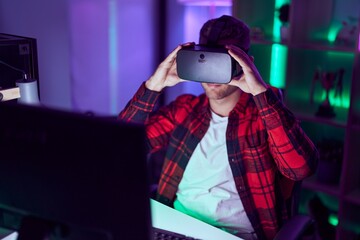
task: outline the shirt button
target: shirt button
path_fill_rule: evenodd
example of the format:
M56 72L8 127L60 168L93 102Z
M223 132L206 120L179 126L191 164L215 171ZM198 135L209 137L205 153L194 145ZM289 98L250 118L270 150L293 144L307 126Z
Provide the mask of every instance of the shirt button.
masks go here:
M232 157L231 162L235 162L235 159L233 158Z

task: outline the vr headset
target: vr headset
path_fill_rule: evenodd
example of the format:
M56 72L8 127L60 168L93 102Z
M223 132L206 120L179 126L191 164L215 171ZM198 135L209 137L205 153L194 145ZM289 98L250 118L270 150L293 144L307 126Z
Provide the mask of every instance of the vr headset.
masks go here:
M220 83L222 84L229 83L233 77L243 72L242 71L240 65L228 54L227 49L219 47L210 47L199 45L195 45L195 46L183 48L178 52L176 62L177 60L177 71L179 78L186 80L194 81L198 82L215 83Z
M221 18L213 25L206 45L196 45L188 47L183 47L177 54L176 63L177 61L177 71L179 78L186 80L198 82L226 84L230 82L233 77L242 74L241 66L229 55L227 49L221 46L216 45L221 32L227 23Z

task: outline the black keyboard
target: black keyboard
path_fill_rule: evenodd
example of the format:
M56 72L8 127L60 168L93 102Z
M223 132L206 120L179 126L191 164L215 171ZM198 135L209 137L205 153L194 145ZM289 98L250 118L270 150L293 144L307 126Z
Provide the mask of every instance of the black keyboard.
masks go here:
M153 227L152 226L153 235L152 233L153 239L154 240L199 240L201 239L197 239L183 235L181 234L166 230Z

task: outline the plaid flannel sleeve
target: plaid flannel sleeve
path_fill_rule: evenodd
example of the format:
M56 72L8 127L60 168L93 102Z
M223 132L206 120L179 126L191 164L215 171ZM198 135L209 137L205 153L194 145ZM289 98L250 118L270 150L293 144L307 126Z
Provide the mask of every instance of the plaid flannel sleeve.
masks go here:
M158 99L162 92L157 92L149 90L145 87L145 82L143 82L131 100L127 104L123 110L119 114L117 119L127 122L141 123L145 123L149 117L150 113L155 109L156 103Z
M259 110L260 114L269 136L268 139L271 153L281 173L285 176L295 181L304 179L314 173L317 166L319 155L313 143L305 133L301 127L299 122L295 117L283 103L279 97L275 94L276 89L269 88L264 93L254 96L254 100Z

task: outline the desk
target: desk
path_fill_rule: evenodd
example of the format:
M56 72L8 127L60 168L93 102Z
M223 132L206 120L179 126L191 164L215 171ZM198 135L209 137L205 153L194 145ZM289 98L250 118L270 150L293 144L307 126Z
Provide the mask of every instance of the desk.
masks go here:
M10 234L5 237L1 238L0 239L3 240L17 240L18 234L17 232L14 232Z
M156 201L151 199L150 201L152 220L152 225L155 227L170 231L176 232L188 236L204 240L241 240L241 238L235 236L203 222L176 210Z
M152 219L152 225L155 227L170 231L176 232L184 235L203 240L241 240L241 238L235 236L210 225L192 217L178 211L165 205L150 198L151 213ZM15 231L13 234L1 239L4 240L16 240L18 235Z

